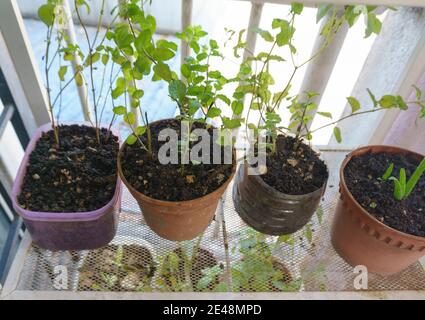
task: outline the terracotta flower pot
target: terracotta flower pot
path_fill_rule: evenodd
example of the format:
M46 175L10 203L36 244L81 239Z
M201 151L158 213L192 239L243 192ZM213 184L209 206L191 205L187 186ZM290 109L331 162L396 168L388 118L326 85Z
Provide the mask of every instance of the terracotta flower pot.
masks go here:
M279 235L292 234L307 224L316 210L325 191L327 181L325 181L322 187L313 192L303 195L290 195L282 193L267 184L257 175L248 175L247 168L247 163L240 166L236 177L233 189L233 198L236 210L243 221L256 230L263 233L276 236Z
M425 156L401 148L386 146L367 146L355 150L349 154L343 162L340 169L340 198L338 202L331 232L331 239L334 247L338 254L352 266L363 265L367 267L368 271L382 275L389 275L394 274L404 269L425 255L425 238L411 235L398 231L382 223L367 212L354 198L347 187L344 176L344 170L346 166L353 157L362 155L370 152L375 153L379 153L383 152L404 154L419 160Z
M159 200L151 198L136 190L127 180L122 172L121 157L126 144L123 144L118 155L118 171L123 182L126 186L139 205L147 225L157 234L165 239L175 241L191 240L198 236L208 227L214 216L220 198L226 189L234 174L236 166L233 166L232 175L216 190L202 197L196 199L185 201L175 201L177 202Z

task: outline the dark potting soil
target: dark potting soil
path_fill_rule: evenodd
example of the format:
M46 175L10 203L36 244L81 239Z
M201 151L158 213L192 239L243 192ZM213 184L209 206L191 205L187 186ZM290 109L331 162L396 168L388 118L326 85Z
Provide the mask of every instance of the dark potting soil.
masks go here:
M303 143L299 143L298 148L293 148L296 142L295 138L289 136L279 135L276 141L276 150L275 154L267 153L267 172L260 177L269 185L283 193L291 195L301 195L313 192L322 187L328 178L328 172L326 164L320 159L318 154L310 147Z
M145 150L141 148L139 141L132 145L128 145L124 148L122 156L122 167L123 173L128 182L138 191L152 198L167 201L182 201L195 199L206 195L216 190L224 183L228 180L232 173L232 164L213 164L212 165L213 149L212 127L208 129L211 137L211 146L210 151L211 159L210 164L192 164L194 163L185 164L183 174L181 164L161 164L158 159L158 152L161 146L166 143L158 140L159 131L168 128L176 130L179 137L181 137L181 128L180 121L176 120L163 120L151 125L152 144L153 154L151 159ZM205 125L201 123L194 123L192 129L205 128ZM146 134L141 138L143 143L147 144ZM222 163L223 163L224 152L222 148ZM196 142L191 142L192 146Z
M106 129L101 129L100 134L101 144L99 145L96 138L95 129L92 127L76 125L64 125L59 127L60 146L55 143L53 130L43 133L37 143L29 158L29 162L18 201L22 208L33 211L56 212L80 212L96 210L106 205L111 199L115 191L117 177L116 160L119 146L118 139Z
M384 181L380 179L392 162L394 166L392 175L398 178L400 169L405 167L408 180L420 162L400 154L384 153L368 153L360 156L353 157L347 165L344 171L344 175L347 187L356 200L362 207L376 218L385 224L393 228L408 234L425 237L425 175L423 175L408 198L401 201L396 200L393 195L394 186L391 180Z

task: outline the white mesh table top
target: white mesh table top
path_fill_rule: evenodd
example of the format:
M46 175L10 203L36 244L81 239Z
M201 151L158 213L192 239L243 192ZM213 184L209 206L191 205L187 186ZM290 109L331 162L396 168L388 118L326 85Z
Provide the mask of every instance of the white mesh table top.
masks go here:
M55 291L54 282L54 268L58 265L66 266L68 271L69 285L67 290L76 292L83 291L156 291L163 292L165 288L157 288L153 280L152 285L136 287L124 283L133 280L125 278L128 274L117 275L122 284L118 290L116 286L107 287L98 284L92 279L101 279L110 259L110 255L116 254L116 250L122 245L124 257L143 263L150 259L155 263L171 251L177 248L178 244L161 238L149 229L144 222L139 207L128 191L124 189L122 203L122 207L117 235L107 249L75 252L51 252L40 249L33 245L27 250L22 269L17 277L16 290L29 291ZM338 168L346 153L338 151L327 151L322 153L330 169L330 174L327 190L318 213L312 219L309 225L313 235L312 241L308 241L307 230L301 230L293 235L295 245L281 244L273 253L274 257L285 265L294 280L300 280L299 292L326 292L355 291L353 284L355 276L352 267L347 264L336 254L330 242L330 227L338 195ZM224 277L223 282L231 284L230 273L225 271L228 263L232 264L242 258L237 250L232 250L238 243L241 233L248 228L235 212L231 195L232 182L218 207L215 219L204 234L200 247L209 251L223 270ZM383 291L416 290L425 291L425 271L419 262L398 274L387 278L370 274L368 290L376 292ZM256 287L258 292L280 291L264 282L263 286ZM226 259L222 218L224 214L225 230L229 245Z

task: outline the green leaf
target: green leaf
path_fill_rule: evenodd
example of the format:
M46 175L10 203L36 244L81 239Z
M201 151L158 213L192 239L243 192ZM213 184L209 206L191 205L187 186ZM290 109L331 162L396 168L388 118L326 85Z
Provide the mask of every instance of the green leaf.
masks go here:
M77 5L78 6L82 6L83 4L86 8L88 14L90 14L90 7L86 1L84 0L78 0L76 1Z
M320 21L327 13L332 7L332 4L320 4L317 10L316 19L316 23Z
M226 96L222 94L218 94L216 97L216 98L221 100L227 104L228 105L232 104L231 103L231 100Z
M289 235L282 235L278 237L277 242L278 244L283 243L293 246L294 244L294 238L292 234L287 234Z
M398 95L397 97L396 95L396 99L397 105L399 108L399 109L403 110L407 110L408 108L407 104L402 97Z
M317 109L317 107L318 107L316 103L309 103L307 104L306 105L306 112L308 113L312 111ZM327 114L326 112L323 114Z
M168 87L170 97L174 100L181 101L185 98L187 90L186 86L182 81L178 80L172 80L169 85L169 89Z
M222 74L218 71L210 71L208 74L210 78L214 79L218 79L222 77Z
M259 103L255 102L253 102L250 107L251 110L260 110L261 106Z
M209 40L210 48L213 49L218 49L219 47L217 41L213 39L211 39Z
M378 19L374 13L370 12L367 16L367 27L365 32L365 36L366 38L370 36L372 33L379 34L381 30L382 26L382 24L380 20Z
M172 79L172 73L168 65L161 62L158 62L153 68L155 75L156 75L160 78L168 82L170 82Z
M319 115L332 119L332 114L329 112L317 112Z
M128 145L132 145L137 141L137 137L134 135L132 134L128 136L126 140L126 142Z
M148 29L144 29L146 30L142 30L137 37L134 42L135 47L138 52L143 52L145 51L147 46L151 44L152 34L150 30Z
M378 6L374 5L367 5L366 8L367 12L371 12L375 10Z
M221 114L221 110L219 108L215 107L211 107L208 111L207 115L209 118L213 118L219 116Z
M171 41L168 41L164 39L160 39L156 42L156 46L159 48L165 48L169 49L173 51L177 51L178 49L178 48L177 44Z
M379 105L383 108L392 108L398 105L398 102L396 97L392 95L384 95L379 102Z
M61 81L64 81L64 78L67 71L67 66L61 66L58 72L59 77Z
M416 93L416 98L419 102L420 101L422 97L422 93L421 88L420 90L417 86L413 85L414 88Z
M345 12L345 18L350 27L352 27L354 25L361 13L356 10L354 10L355 6L347 6Z
M153 50L152 56L153 58L158 61L165 61L169 60L175 56L175 53L169 49L165 48L157 48Z
M187 113L189 116L193 116L202 106L198 100L194 99L190 99L188 103L189 107L189 109Z
M413 174L412 175L407 183L405 192L405 196L406 198L410 195L417 183L420 179L422 175L425 171L425 157L420 163Z
M205 52L203 52L199 54L196 56L196 59L199 61L205 60L208 56L209 55Z
M274 112L267 112L266 115L266 122L269 124L277 124L281 122L282 120L280 116Z
M136 135L139 136L143 135L146 131L146 126L139 126L134 129L136 130L134 130Z
M115 33L114 40L118 47L122 49L130 46L133 41L133 37L128 28L126 25L122 25L118 27L117 27L115 31Z
M191 41L189 44L190 48L193 49L193 50L197 55L200 51L200 45L195 41Z
M141 74L148 75L150 74L152 62L146 57L142 55L140 55L136 60L134 64L135 67L137 71L141 73Z
M142 30L145 29L151 30L149 31L153 34L154 34L156 29L156 22L155 18L151 15L147 15L145 19L141 23L140 25Z
M333 131L335 138L338 143L341 143L342 142L341 131L339 127L335 127Z
M127 124L132 125L135 123L136 119L136 117L134 113L133 112L129 112L124 116L124 120Z
M64 60L66 61L70 61L74 60L74 55L72 53L66 52L63 57Z
M137 99L132 99L131 98L130 103L131 108L135 108L139 107L140 103L141 102Z
M54 9L55 11L55 5L48 3L49 4L45 4L39 7L38 12L38 16L42 22L43 21L47 26L52 26L54 22L55 16Z
M113 99L115 99L117 98L125 92L126 85L126 81L123 77L119 77L116 81L116 87L112 90L111 95Z
M125 107L123 106L116 106L118 107L114 107L113 110L114 114L118 115L122 115L126 114L126 110L127 111Z
M406 172L404 168L400 169L400 176L399 183L400 181L401 192L404 199L406 192Z
M298 15L302 13L304 6L302 3L297 2L293 2L291 5L291 10L293 13Z
M319 206L317 210L316 211L316 215L318 219L319 224L322 224L324 212L322 206Z
M256 27L251 29L252 31L260 35L265 41L269 42L273 42L274 40L274 38L269 31L261 29L262 28Z
M86 66L92 65L97 62L100 58L100 54L97 52L93 53L92 55L88 56L84 64Z
M392 180L394 183L394 190L393 194L395 199L401 201L403 198L402 188L400 182L394 177L390 177L389 180Z
M367 91L372 101L374 109L375 108L377 107L379 103L376 98L375 96L369 88L367 88Z
M82 86L83 84L83 77L81 73L82 72L77 72L76 76L75 74L75 79L77 86Z
M272 28L280 28L280 32L277 34L276 38L276 42L279 47L289 44L290 41L295 31L295 30L287 20L279 19L274 19L272 23Z
M356 98L352 97L347 97L347 100L351 107L351 108L352 113L354 113L360 109L361 108L360 103Z
M313 240L313 233L312 228L310 223L308 223L305 227L305 235L309 243L311 243Z
M107 54L103 54L102 57L102 61L103 65L106 65L108 63L109 59L109 55Z
M232 129L238 128L240 125L241 124L239 119L230 119L226 117L223 117L223 124L225 128Z
M394 167L394 163L391 163L389 167L388 167L386 171L382 176L382 180L387 181L391 175Z
M191 72L189 66L186 64L182 64L181 67L181 72L183 76L187 79L190 78L191 74Z
M311 99L317 96L320 96L320 94L316 92L310 91L305 92L306 96L307 94L308 99Z
M132 94L132 98L135 99L139 99L143 97L144 95L144 91L140 89L136 89Z
M232 110L235 115L239 115L242 114L243 110L243 102L238 100L236 100L232 102L231 106Z

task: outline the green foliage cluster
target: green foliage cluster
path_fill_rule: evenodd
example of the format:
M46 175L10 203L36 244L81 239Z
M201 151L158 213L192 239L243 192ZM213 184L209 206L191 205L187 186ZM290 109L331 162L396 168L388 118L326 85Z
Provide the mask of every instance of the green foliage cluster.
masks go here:
M233 289L235 291L253 291L255 292L268 291L272 289L280 291L299 291L301 283L300 279L289 279L290 275L283 272L276 266L280 263L273 255L274 249L281 243L278 238L277 243L269 242L265 235L248 228L244 233L236 248L242 256L241 259L233 264L231 269Z
M293 80L298 71L307 64L317 58L330 44L336 35L345 24L351 27L363 16L366 20L365 38L373 34L379 34L382 25L376 14L377 6L355 5L346 5L342 10L330 4L319 5L317 12L317 22L321 21L326 15L328 17L322 25L320 34L323 38L323 45L306 60L298 63L296 57L297 50L293 43L296 34L295 20L303 11L303 3L293 3L287 19L273 19L270 30L256 28L247 32L255 32L267 42L270 43L270 50L251 55L241 63L240 71L238 75L241 85L237 87L234 93L234 98L242 99L247 98L248 102L247 118L245 122L247 128L266 131L271 151L274 152L276 136L281 133L295 133L295 137L299 140L304 139L311 140L314 132L329 126L334 126L334 135L338 143L342 141L341 130L336 125L340 122L351 117L393 108L406 110L409 104L416 104L421 109L421 117L425 117L425 105L422 99L422 93L416 86L417 100L406 102L400 95L385 95L379 99L368 89L372 107L364 110L358 100L354 97L347 97L347 101L351 108L351 113L337 120L333 120L332 112L317 111L318 106L313 99L319 94L315 92L305 92L301 94L291 94L291 89ZM292 71L288 81L281 85L276 84L271 72L273 62L273 68L278 68L277 64L292 65ZM321 116L331 119L329 123L312 131L308 129L315 113ZM240 57L240 50L247 49L242 34L247 30L242 30L234 47L234 57ZM287 108L290 113L290 122L288 127L282 126L279 108ZM290 58L290 62L286 61L279 55L275 54L275 49L280 48L287 48ZM251 111L257 111L260 115L258 123L250 123L249 116ZM281 89L277 91L272 90L274 85L278 85Z
M208 39L207 34L200 26L191 26L176 35L182 42L182 46L188 46L193 53L185 58L178 73L170 69L169 61L175 57L178 47L177 43L163 39L155 40L156 19L144 11L144 1L128 0L110 10L113 18L106 32L102 33L105 0L102 3L95 36L91 40L80 15L81 10L91 10L87 0L74 0L77 16L84 30L88 51L84 53L79 44L71 44L65 33L55 28L56 6L60 4L60 0L49 0L39 8L38 15L48 28L45 60L47 85L49 96L49 107L54 128L56 127L52 111L62 91L74 81L80 86L86 85L90 86L94 117L94 126L98 129L108 97L112 103L114 115L113 121L120 116L129 126L131 133L126 140L129 145L137 141L148 153L152 152L150 137L149 120L141 105L144 93L139 81L148 76L154 81L167 81L170 98L175 102L179 111L179 118L191 122L198 121L205 122L209 119L220 117L223 129L235 129L244 124L247 128L266 131L270 147L274 152L276 136L281 133L293 132L298 140L311 140L314 132L329 126L334 126L334 136L339 143L342 138L338 123L353 116L394 108L406 110L411 103L420 107L420 116L425 118L425 106L420 89L416 87L416 101L405 101L400 95L384 95L378 100L369 89L372 107L364 110L356 97L346 97L352 113L333 121L332 113L319 111L314 99L319 93L307 92L300 94L291 94L292 82L299 69L315 59L327 48L344 25L351 27L362 17L366 20L365 37L380 33L382 24L376 14L377 6L348 5L341 8L328 4L318 5L316 23L326 19L322 24L320 35L324 38L322 46L305 61L297 62L297 48L293 45L296 32L295 23L298 16L302 14L304 7L302 3L293 2L288 17L273 19L270 31L259 28L238 31L227 30L230 42L236 37L233 49L235 57L240 59L242 50L246 50L245 32L254 32L270 44L270 50L256 54L252 53L242 60L237 74L229 78L224 75L222 70L212 69L213 59L224 59L223 50L214 39ZM50 43L55 32L58 43L57 55L67 64L78 56L83 62L75 67L71 79L64 81L70 65L61 65L57 76L64 84L60 94L50 100L49 71L52 60L49 54ZM107 64L112 64L107 93L95 92L93 73L98 69L106 69ZM272 63L287 65L292 68L289 80L281 85L275 83L272 73ZM312 131L308 128L315 114L331 119L329 123ZM287 108L290 112L290 123L286 128L282 124L280 108ZM231 97L224 94L225 86L232 83L238 84ZM290 62L274 52L279 48L287 49L290 57ZM258 123L250 123L250 113L256 111L260 116ZM124 95L125 105L114 105L115 101ZM224 116L225 107L232 111L230 116ZM83 73L88 68L90 79L86 80ZM147 143L141 140L142 135L147 135ZM102 92L106 76L103 71ZM282 89L272 90L276 84ZM108 46L105 39L111 40ZM137 126L140 117L142 124Z

